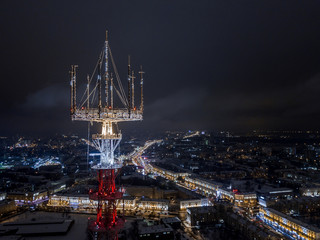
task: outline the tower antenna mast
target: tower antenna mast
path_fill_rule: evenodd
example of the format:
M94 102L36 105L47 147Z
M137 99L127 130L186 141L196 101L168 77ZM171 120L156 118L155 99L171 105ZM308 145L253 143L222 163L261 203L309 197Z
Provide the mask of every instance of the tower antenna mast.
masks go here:
M91 77L87 76L87 87L83 97L85 100L79 104L78 109L76 106L76 71L77 65L72 65L71 74L71 119L77 121L86 121L90 123L97 123L101 125L101 132L92 135L92 143L87 143L93 146L100 152L100 162L91 168L97 171L99 186L95 189L91 189L89 193L89 198L98 202L97 207L97 219L88 221L88 229L96 239L117 239L117 232L124 225L124 220L117 215L116 203L122 198L123 193L117 189L115 182L116 177L122 165L121 160L116 158L114 153L121 141L122 135L118 128L118 122L139 121L143 120L143 101L139 110L134 107L134 73L131 69L130 55L128 59L128 99L124 92L119 75L112 56L108 38L108 32L106 32L106 38L102 52L99 57L96 67ZM102 104L102 78L105 77L104 85L105 89L106 105ZM120 102L124 105L120 106L115 106L114 97L114 92L118 95ZM94 86L90 88L91 81L96 74L97 80ZM96 91L98 91L98 101L94 102ZM104 73L102 73L102 66L104 60ZM90 130L88 124L88 136ZM112 64L108 65L110 59ZM92 102L90 105L90 98Z
M108 97L109 89L109 77L108 60L108 31L106 31L105 49L105 87L106 103L106 107L109 107L109 95Z
M135 110L134 99L134 83L135 75L134 77L134 72L132 69L131 76L131 86L132 100L132 109Z
M130 57L130 55L128 55L128 112L130 117L131 113L131 90L130 92L131 88L131 74L130 76L131 72Z
M140 88L141 94L140 112L141 110L143 113L144 108L144 104L143 93L143 75L144 73L142 69L142 65L140 65L140 72L139 70L140 78L140 86L141 90Z

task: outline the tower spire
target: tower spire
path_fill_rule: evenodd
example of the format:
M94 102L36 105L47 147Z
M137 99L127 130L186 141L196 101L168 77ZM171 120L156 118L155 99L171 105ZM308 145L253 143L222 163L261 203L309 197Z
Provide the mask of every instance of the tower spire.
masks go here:
M105 48L105 88L106 104L107 109L109 106L109 74L108 63L109 65L108 60L109 60L108 57L108 32L106 29L106 33Z
M131 114L131 70L130 59L130 55L128 55L128 108L129 118Z
M100 56L98 66L98 74L97 78L98 84L98 110L99 116L100 116L102 108L102 96L101 91L102 91L101 74L102 60L102 56Z
M141 95L141 102L140 109L142 113L144 109L144 105L143 92L143 75L144 73L142 69L142 65L140 65L140 69L139 73L140 75L140 79Z
M110 106L112 110L113 108L113 102L114 104L113 99L113 76L111 72L111 77L110 81L111 79L110 84Z
M71 65L70 78L70 88L71 92L70 101L70 106L71 114L75 113L74 112L73 101L73 90L74 92L73 85L73 79L74 71L74 67L75 66Z
M90 102L89 100L90 96L90 90L89 92L90 88L89 90L90 84L90 78L88 74L87 76L87 114L89 111L90 104L89 106Z
M132 99L132 109L136 108L135 107L134 102L134 83L135 75L134 77L134 72L132 69L131 76L131 85Z
M72 65L71 68L72 68L71 73L71 84L70 82L71 86L71 114L74 114L76 110L76 70L78 66L79 65Z

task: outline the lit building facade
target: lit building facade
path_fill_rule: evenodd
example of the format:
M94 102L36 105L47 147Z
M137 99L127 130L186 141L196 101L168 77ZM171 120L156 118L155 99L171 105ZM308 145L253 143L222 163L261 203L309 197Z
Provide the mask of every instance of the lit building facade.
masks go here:
M241 207L245 207L249 208L257 206L257 198L256 193L250 193L234 192L230 190L223 188L221 183L219 183L212 181L204 179L192 177L186 177L185 180L185 184L189 189L196 190L203 194L204 195L212 195L216 197L217 198L227 200L235 204L236 206Z
M4 192L2 193L0 193L0 201L5 200L7 196L8 195Z
M151 164L152 168L152 173L153 173L157 175L172 181L176 181L178 177L182 177L183 179L190 175L189 173L180 172L176 172L162 168L153 164Z
M208 196L214 196L219 199L227 200L235 204L235 206L247 208L252 208L257 206L257 197L256 193L251 193L233 192L232 190L224 188L222 183L217 182L210 180L192 176L188 173L179 173L159 167L155 165L152 165L154 174L160 176L164 178L172 181L176 181L179 176L184 180L184 185L189 189L197 192L203 195ZM191 205L188 207L207 206L199 202L202 200L193 200L181 201L180 208L181 210L185 210L188 206L186 205ZM190 203L187 201L191 201Z
M96 212L96 208L99 202L91 199L90 200L88 195L79 195L75 196L71 195L52 195L54 196L50 196L47 206L57 208L67 208L71 210L82 212ZM123 197L123 199L118 200L116 204L117 204L117 209L132 210L136 208L136 198L134 197Z
M47 206L53 208L60 208L67 209L71 211L80 212L96 212L96 208L98 204L98 202L89 198L88 195L76 195L78 196L70 195L54 195L50 197ZM156 211L167 212L169 208L169 201L161 199L147 199L139 200L138 201L136 197L126 196L121 199L117 200L116 205L118 210L123 210L127 211L132 210L137 210L148 211L146 210Z
M319 197L320 195L320 187L311 187L309 188L301 188L300 191L301 195L305 196L314 197Z
M239 207L246 207L251 208L257 206L257 197L255 193L239 193L234 195L234 204Z
M262 220L267 224L283 234L288 235L293 238L297 239L308 240L320 240L320 229L302 222L287 215L270 208L260 208L258 217Z
M185 185L190 189L191 189L195 190L196 189L206 195L217 195L217 191L222 187L222 184L214 182L209 180L198 178L193 177L189 176L190 177L185 177Z
M48 191L44 190L43 191L25 192L11 192L7 194L7 198L15 201L17 205L32 204L36 204L46 200L48 200Z
M180 202L180 210L183 211L187 210L187 208L200 207L208 206L209 204L209 200L206 198L201 198L203 199L198 199L182 200Z
M152 199L148 199L144 200L140 200L137 205L138 209L140 210L144 210L161 211L168 211L169 207L169 202L168 200Z

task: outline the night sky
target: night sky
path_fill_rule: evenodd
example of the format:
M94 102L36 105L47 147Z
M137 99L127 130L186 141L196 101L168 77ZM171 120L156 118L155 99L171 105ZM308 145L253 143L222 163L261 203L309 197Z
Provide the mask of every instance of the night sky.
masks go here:
M0 4L1 86L1 116L0 135L12 135L21 134L50 136L56 133L71 133L82 134L86 132L86 123L71 122L69 111L69 72L71 64L79 64L79 81L85 82L86 73L91 73L104 42L105 30L109 31L110 43L121 78L125 83L127 58L130 53L135 69L142 63L145 73L145 114L143 122L126 124L126 128L144 132L153 132L171 129L183 130L194 129L245 131L256 129L266 130L291 129L319 129L320 117L320 1L282 0L233 0L170 0L62 1L2 0Z

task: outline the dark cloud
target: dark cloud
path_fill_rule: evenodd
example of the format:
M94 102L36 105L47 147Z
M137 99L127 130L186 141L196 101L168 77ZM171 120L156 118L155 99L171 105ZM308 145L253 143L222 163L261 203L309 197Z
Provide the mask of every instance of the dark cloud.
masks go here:
M168 96L157 99L152 103L146 105L145 125L151 128L152 127L159 128L164 130L169 129L187 129L201 127L201 122L206 121L197 114L206 109L202 109L202 105L207 95L206 89L188 88L185 89L180 89L172 94Z
M71 122L69 114L69 70L71 64L79 64L79 79L85 81L86 73L91 73L103 44L105 30L109 29L111 48L121 76L125 80L127 55L131 55L135 68L143 64L145 72L145 121L137 126L143 131L170 129L217 129L250 130L255 128L272 129L319 129L320 111L318 104L320 100L319 90L320 56L319 1L304 1L296 0L276 1L260 0L195 1L183 0L171 1L163 0L149 1L145 0L131 1L67 1L63 2L51 1L38 1L6 0L1 2L0 14L1 46L0 64L2 89L0 100L2 104L0 134L26 133L31 134L52 134L58 132L75 132L82 128L84 124Z
M49 110L53 108L60 107L65 108L63 107L68 106L68 105L70 101L70 93L69 89L64 86L60 84L54 84L56 85L51 85L32 94L28 95L26 101L23 105L22 107L25 109L32 110L39 110L37 109L43 110L47 109Z

